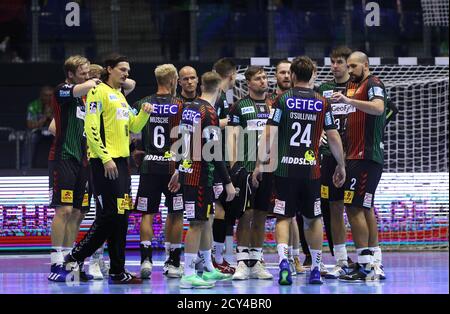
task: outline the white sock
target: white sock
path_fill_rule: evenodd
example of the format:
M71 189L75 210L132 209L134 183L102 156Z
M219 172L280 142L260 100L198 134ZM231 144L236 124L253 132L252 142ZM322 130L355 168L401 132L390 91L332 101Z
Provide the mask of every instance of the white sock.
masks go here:
M298 247L297 249L293 249L292 252L292 256L295 257L299 257L300 255L300 250Z
M214 242L213 241L213 246L214 256L216 263L221 264L223 263L223 257L224 243Z
M318 267L320 271L320 266L322 259L322 251L320 250L316 250L310 249L312 261L311 269Z
M177 244L170 243L170 247L169 250L171 251L182 247L181 243L177 243Z
M288 259L288 244L282 243L281 243L277 245L277 249L279 257L279 262L280 264L283 259Z
M140 243L145 247L151 247L152 246L152 242L150 241L141 241Z
M236 257L238 262L241 261L249 260L249 248L247 247L242 246L238 246L237 249Z
M250 248L249 253L249 258L250 260L254 260L261 261L262 257L262 253L263 251L261 247L257 248Z
M376 264L382 264L382 254L381 249L378 245L377 247L369 247L369 249L373 254L373 262Z
M61 247L52 247L52 251L55 250L55 252L51 252L50 256L51 260L51 264L62 265L64 261L64 257L62 251L63 248Z
M214 270L214 267L212 263L211 252L211 250L207 250L205 251L199 251L201 257L204 263L204 268L205 266L206 270L210 272Z
M164 243L165 249L165 254L166 258L164 259L168 260L170 255L171 242L170 244L170 242L166 242Z
M334 248L335 259L337 263L342 263L348 266L348 261L347 263L348 257L346 247L346 245L344 244L336 244L335 243Z
M190 276L195 274L195 261L197 257L197 254L193 253L185 253L184 256L184 262L185 260L184 267L184 275L186 276Z
M361 255L362 251L367 250L368 250L368 247L364 247L366 248L362 248L356 249L357 255L357 260L359 264L371 264L373 261L373 256L371 255Z

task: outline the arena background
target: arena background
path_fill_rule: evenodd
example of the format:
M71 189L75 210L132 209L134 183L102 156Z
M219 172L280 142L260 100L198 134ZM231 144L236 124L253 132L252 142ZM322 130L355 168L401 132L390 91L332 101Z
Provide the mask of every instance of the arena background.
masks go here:
M270 88L274 89L273 66L279 59L305 54L316 60L320 69L317 84L330 78L328 55L333 47L342 44L368 52L372 69L385 83L391 97L400 111L398 117L387 127L385 140L386 158L383 176L376 195L375 206L379 222L380 240L384 250L448 249L449 181L448 168L448 98L449 84L448 31L448 1L432 0L401 0L367 1L354 0L300 1L262 0L240 1L131 1L107 0L93 1L17 1L0 3L0 62L3 73L0 77L0 93L2 97L2 112L0 122L0 250L48 250L50 245L50 225L55 210L48 208L48 183L46 160L51 136L40 144L35 167L26 167L24 163L30 135L26 128L26 109L29 102L38 97L40 87L47 85L55 86L63 80L62 63L68 55L79 53L98 63L109 51L119 51L131 59L131 77L137 81L137 88L127 99L131 103L155 91L154 68L159 63L173 63L178 67L188 64L194 66L200 74L210 69L215 60L223 56L234 57L239 67L236 87L227 95L231 102L247 93L243 73L250 63L265 66L271 80ZM140 215L130 215L128 247L136 247L138 242ZM167 211L161 204L162 214L154 217L155 245L163 245L162 225ZM380 9L380 26L368 26L366 5L377 3ZM266 246L273 245L274 220L267 220ZM77 21L66 18L73 10L73 2L79 6L79 26L67 26ZM95 213L94 206L83 222L81 237L91 223ZM133 175L133 198L136 194L138 177Z

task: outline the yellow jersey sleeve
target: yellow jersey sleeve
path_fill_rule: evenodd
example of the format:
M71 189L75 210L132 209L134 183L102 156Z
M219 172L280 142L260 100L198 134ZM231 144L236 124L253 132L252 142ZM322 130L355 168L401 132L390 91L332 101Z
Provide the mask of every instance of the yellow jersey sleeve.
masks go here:
M100 132L100 122L101 116L103 109L103 105L108 101L105 98L105 94L102 89L100 85L89 91L86 101L86 109L85 124L84 124L88 147L90 152L93 155L101 159L104 164L109 161L113 159L108 152L102 140Z

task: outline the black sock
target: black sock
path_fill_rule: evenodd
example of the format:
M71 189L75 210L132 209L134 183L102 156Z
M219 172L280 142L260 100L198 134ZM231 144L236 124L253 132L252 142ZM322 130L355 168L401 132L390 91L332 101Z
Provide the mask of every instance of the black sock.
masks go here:
M147 246L141 243L140 245L141 261L141 265L147 258L149 262L152 263L152 248L151 246Z
M248 262L247 266L249 267L253 267L258 261L259 260L253 259L250 258L248 261ZM250 249L249 251L249 255L252 256L252 252L256 252L258 250L254 249Z
M181 248L177 248L172 250L170 250L169 257L169 263L174 266L179 268L180 264Z
M225 220L221 219L214 219L212 227L213 231L213 240L216 242L220 243L224 243L225 242L227 226Z

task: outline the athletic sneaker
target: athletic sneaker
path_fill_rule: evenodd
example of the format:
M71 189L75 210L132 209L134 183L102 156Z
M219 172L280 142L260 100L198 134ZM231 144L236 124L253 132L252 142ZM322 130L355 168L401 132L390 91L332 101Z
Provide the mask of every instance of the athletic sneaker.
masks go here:
M270 280L273 279L273 275L268 271L267 270L265 266L260 262L262 261L257 261L255 265L254 266L250 268L250 273L249 277L252 279Z
M213 288L214 286L214 282L208 282L204 280L200 277L198 275L194 274L194 275L187 276L183 276L180 281L180 288L185 289L206 289Z
M109 284L142 284L142 280L138 278L127 272L124 272L120 274L110 274L109 277L109 281L108 279Z
M292 277L297 275L295 268L294 260L292 259L288 259L290 268L291 274Z
M104 278L103 274L101 270L99 260L95 260L91 259L89 266L89 274L93 276L93 280L103 280Z
M365 266L361 265L362 264L357 263L353 271L346 275L339 277L339 281L354 282L376 281L380 280L379 279L379 275L375 274L375 272L374 267L369 264Z
M283 259L279 265L280 270L279 271L279 278L278 283L281 285L292 285L292 280L290 267L289 262L287 259Z
M316 267L310 272L309 283L312 284L323 284L323 282L321 278L321 272L318 267Z
M339 262L334 266L333 270L329 271L324 277L327 279L337 279L341 276L348 274L350 271L347 265L347 263L341 261L337 261Z
M235 273L235 268L230 265L225 259L222 260L224 261L220 264L217 263L214 258L212 258L213 266L219 270L221 272L225 274L231 274L231 275Z
M206 270L205 269L202 275L202 279L206 281L213 281L230 280L232 277L232 275L223 273L218 270L214 268L214 270L210 272Z
M167 277L172 278L181 278L183 274L184 270L182 266L177 267L171 264L168 264L167 268L167 272L165 273Z
M152 264L150 261L146 260L141 264L141 271L140 269L141 278L144 279L149 279L151 278L152 270Z
M374 264L374 268L375 274L377 274L378 275L380 280L384 280L386 279L386 275L385 274L383 265L380 263L376 263Z
M232 279L235 280L246 280L250 278L250 269L243 261L239 261L238 264L234 274L233 275Z
M68 263L67 266L61 265L55 265L55 264L51 266L51 272L48 277L49 282L50 281L57 282L73 282L77 280L77 276L79 279L79 269L77 264L75 263Z
M296 256L292 259L294 259L294 264L295 272L298 274L305 274L306 272L306 270L302 265L298 256Z

